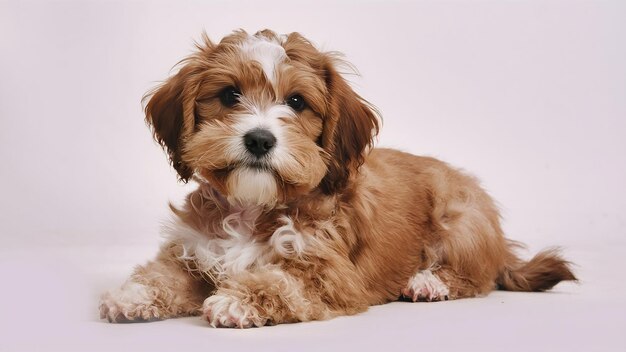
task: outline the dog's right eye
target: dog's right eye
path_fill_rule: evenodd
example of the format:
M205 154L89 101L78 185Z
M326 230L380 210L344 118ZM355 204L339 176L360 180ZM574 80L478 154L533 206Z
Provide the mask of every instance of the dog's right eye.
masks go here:
M227 107L232 107L239 102L239 99L241 95L241 92L236 88L232 86L229 86L221 91L219 94L219 97L222 104Z

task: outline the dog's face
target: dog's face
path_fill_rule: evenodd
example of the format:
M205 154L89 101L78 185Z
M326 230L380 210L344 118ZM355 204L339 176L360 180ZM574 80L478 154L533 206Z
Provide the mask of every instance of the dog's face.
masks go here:
M289 200L318 188L329 195L344 188L352 175L363 161L363 154L379 129L377 115L369 105L353 91L336 70L337 57L330 54L320 52L296 32L282 37L268 30L251 35L241 31L226 37L218 44L214 44L205 36L196 53L184 60L180 71L151 94L146 109L146 121L153 126L155 139L163 145L182 180L186 181L195 174L201 180L208 182L234 203L253 205L271 205Z

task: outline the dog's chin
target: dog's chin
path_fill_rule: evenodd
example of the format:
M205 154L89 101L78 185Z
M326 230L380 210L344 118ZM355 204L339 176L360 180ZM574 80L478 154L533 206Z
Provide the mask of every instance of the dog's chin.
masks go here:
M226 181L227 196L229 203L247 206L257 206L272 207L276 204L278 196L278 185L273 172L267 168L254 165L248 166L241 166L232 170L229 175Z

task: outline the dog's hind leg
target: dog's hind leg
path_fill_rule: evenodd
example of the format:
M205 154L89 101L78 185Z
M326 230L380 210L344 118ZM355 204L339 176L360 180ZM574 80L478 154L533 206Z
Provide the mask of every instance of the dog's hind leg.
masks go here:
M448 265L419 271L414 276L409 279L406 286L402 291L402 296L407 299L414 301L424 301L429 302L472 297L487 293L490 289L487 290L471 280L464 278Z
M495 288L496 279L504 267L510 252L500 226L498 211L493 201L479 186L475 179L454 170L432 169L432 201L433 207L430 219L432 226L432 232L426 245L429 253L428 260L416 269L416 273L409 279L406 286L402 291L402 295L414 301L435 301L468 297L487 294Z

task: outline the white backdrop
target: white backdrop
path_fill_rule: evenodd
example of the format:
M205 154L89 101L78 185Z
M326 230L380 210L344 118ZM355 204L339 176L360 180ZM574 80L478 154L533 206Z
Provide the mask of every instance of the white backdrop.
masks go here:
M191 52L203 29L215 41L238 27L253 32L266 27L282 33L299 31L323 49L342 51L361 73L361 77L350 77L357 91L383 111L384 124L378 145L441 158L478 176L502 207L504 228L510 237L527 243L533 251L546 245L564 245L590 283L597 277L604 286L587 285L590 294L624 296L624 284L598 278L624 269L626 202L626 2L617 1L272 1L178 1L168 2L68 1L0 2L0 229L4 271L22 287L37 289L36 284L23 278L43 270L36 258L49 257L74 269L81 267L81 280L71 280L72 274L63 270L67 286L92 294L121 280L133 264L149 258L158 245L160 221L167 217L167 201L179 202L190 187L177 184L175 175L144 123L140 101L143 94L168 76L173 65ZM96 316L91 296L83 302L84 312ZM624 304L620 305L612 323L623 323ZM23 288L9 296L24 301ZM67 289L51 289L60 296L67 297ZM583 285L570 288L570 292L586 292ZM616 335L602 338L610 346Z

